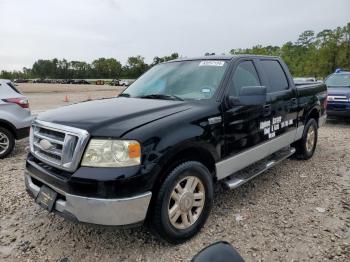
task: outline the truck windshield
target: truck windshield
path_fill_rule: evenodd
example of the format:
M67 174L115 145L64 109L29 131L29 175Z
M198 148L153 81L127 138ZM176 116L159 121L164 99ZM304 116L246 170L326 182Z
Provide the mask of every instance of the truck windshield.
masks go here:
M328 78L325 82L328 87L349 87L350 89L350 74L334 74L329 77Z
M128 97L133 97L159 99L180 100L199 100L211 98L218 87L222 79L228 64L227 61L221 60L196 60L194 61L187 61L171 62L157 65L152 68L143 75L121 94L121 96Z

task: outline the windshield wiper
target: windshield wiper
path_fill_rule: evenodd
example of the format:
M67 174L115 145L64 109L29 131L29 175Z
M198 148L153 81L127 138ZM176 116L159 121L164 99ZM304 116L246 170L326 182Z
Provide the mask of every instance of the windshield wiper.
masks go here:
M130 97L130 94L126 93L123 93L118 96L120 97Z
M156 94L151 94L149 95L140 96L139 98L143 98L156 99L161 99L172 100L183 101L185 100L175 95Z

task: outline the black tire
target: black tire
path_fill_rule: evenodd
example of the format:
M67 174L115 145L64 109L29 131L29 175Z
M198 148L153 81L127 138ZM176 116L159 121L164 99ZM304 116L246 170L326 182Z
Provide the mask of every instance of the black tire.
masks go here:
M213 199L213 178L209 171L204 165L199 162L193 161L189 161L178 165L167 177L160 187L159 191L154 202L152 213L149 223L150 228L152 233L169 243L176 244L182 243L194 236L194 235L200 231L207 219L211 211ZM176 185L188 177L193 177L198 178L205 191L204 203L201 212L195 222L187 228L183 229L179 229L172 225L169 216L168 211L171 201L171 195ZM181 221L183 219L179 217Z
M7 129L2 127L0 127L0 143L5 142L3 141L8 141L8 146L5 148L0 147L0 159L2 159L6 157L13 151L15 144L15 139L13 133Z
M313 155L315 151L317 143L318 137L318 126L316 120L312 118L308 120L307 124L305 126L302 137L300 140L295 143L296 153L296 157L297 159L306 160L310 159ZM314 131L313 137L314 141L312 147L308 146L308 133L309 133L312 128Z

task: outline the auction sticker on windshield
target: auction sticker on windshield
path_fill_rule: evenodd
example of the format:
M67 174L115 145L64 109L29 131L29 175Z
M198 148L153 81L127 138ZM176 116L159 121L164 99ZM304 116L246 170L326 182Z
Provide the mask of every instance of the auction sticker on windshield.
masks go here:
M222 66L226 63L223 61L217 61L213 60L209 60L207 61L201 61L199 65L200 66Z

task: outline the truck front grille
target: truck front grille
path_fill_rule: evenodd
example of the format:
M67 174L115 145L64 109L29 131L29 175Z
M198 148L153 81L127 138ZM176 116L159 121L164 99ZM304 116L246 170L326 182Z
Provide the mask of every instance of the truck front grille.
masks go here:
M328 102L350 102L350 99L345 95L328 95L328 99L327 97Z
M89 137L88 132L84 130L37 120L35 120L32 125L30 140L31 151L34 156L45 163L53 166L59 169L65 170L70 172L74 172L78 166Z

